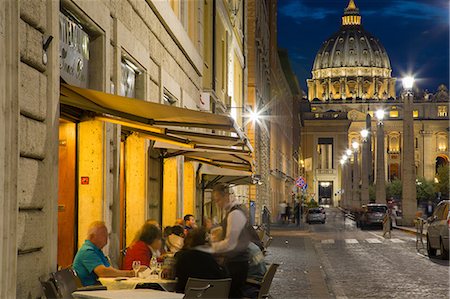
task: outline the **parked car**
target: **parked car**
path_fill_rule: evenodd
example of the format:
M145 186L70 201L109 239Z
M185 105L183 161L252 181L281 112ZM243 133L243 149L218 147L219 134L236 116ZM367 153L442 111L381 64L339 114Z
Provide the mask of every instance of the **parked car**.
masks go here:
M311 208L307 210L306 222L309 224L315 222L319 222L323 224L325 223L325 221L326 217L324 212L322 212L321 208Z
M325 207L321 206L319 208L324 215L325 220L326 218L326 216Z
M359 219L357 219L357 226L362 228L362 229L366 228L370 226L383 226L383 219L385 214L388 209L387 205L385 204L367 204L369 205L364 205L362 208L362 212L359 216Z
M444 200L439 203L436 208L432 216L427 219L428 224L427 233L427 249L429 257L437 256L435 255L438 248L441 254L442 259L449 259L449 241L450 219L450 214L449 210L450 204L450 200Z

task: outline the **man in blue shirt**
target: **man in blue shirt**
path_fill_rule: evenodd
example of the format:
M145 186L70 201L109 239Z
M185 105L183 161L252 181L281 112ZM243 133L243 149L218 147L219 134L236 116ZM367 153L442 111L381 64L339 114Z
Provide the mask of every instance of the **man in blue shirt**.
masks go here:
M96 221L90 225L87 239L77 253L73 263L73 268L82 282L83 286L87 286L97 284L97 279L100 277L117 277L121 276L132 277L135 275L133 270L118 270L111 266L107 258L102 251L102 248L108 243L108 232L104 222L100 221Z

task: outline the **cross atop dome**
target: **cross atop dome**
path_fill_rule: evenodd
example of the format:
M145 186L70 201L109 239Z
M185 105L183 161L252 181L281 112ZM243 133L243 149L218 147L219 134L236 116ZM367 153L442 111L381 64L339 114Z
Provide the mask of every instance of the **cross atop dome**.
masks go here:
M355 0L350 0L348 5L344 12L344 16L342 18L342 25L345 26L354 26L361 25L361 17L359 13L359 10L356 5L354 1Z

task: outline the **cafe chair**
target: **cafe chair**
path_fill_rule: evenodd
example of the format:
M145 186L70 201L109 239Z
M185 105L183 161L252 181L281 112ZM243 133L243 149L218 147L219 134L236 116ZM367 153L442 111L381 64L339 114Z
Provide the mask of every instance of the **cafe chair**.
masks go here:
M48 278L48 274L47 277L42 276L38 278L41 285L43 293L44 294L46 299L58 299L59 297L59 295L55 285L54 281L52 277Z
M185 288L185 295L182 299L208 298L209 299L219 299L228 298L231 282L230 278L226 279L210 280L191 278L189 278Z
M83 287L81 281L72 268L66 268L59 271L55 272L51 274L57 290L58 294L58 298L72 298L72 293L76 291L83 291L102 290L106 290L106 286L99 285L89 286Z
M280 265L275 263L270 265L264 276L260 282L256 280L252 279L247 279L247 284L258 287L259 290L256 298L260 299L263 298L268 298L269 296L270 287L271 285L277 269Z

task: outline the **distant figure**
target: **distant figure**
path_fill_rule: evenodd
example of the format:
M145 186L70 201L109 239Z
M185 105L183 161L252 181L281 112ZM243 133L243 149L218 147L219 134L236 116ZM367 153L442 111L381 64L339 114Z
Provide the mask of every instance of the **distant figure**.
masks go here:
M291 207L289 203L288 202L286 206L285 219L285 223L286 221L288 225L290 223L291 213L292 208Z
M284 221L286 213L286 208L287 206L285 201L279 204L279 208L280 218L281 222L284 223Z
M391 220L389 210L387 210L384 216L383 221L383 236L384 238L387 233L389 236L389 240L391 237Z
M301 207L299 202L297 202L296 204L295 202L294 211L294 220L296 225L299 226L300 224Z
M191 229L196 228L196 224L194 216L192 214L189 214L185 215L183 219L184 219L184 232L186 236Z
M427 206L427 216L430 217L432 216L433 212L433 206L431 201L428 201Z
M102 248L108 243L108 232L104 222L100 221L96 221L90 225L87 238L84 243L78 251L73 262L73 268L84 286L94 285L98 283L97 279L100 277L122 277L120 276L132 277L135 275L134 271L118 270L111 266L107 258L102 251Z

